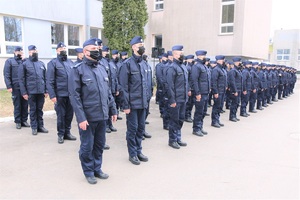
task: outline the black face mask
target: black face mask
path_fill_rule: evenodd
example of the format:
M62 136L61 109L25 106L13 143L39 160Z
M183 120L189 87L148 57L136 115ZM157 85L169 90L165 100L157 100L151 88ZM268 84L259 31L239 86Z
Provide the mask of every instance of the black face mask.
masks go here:
M102 56L102 54L100 54L100 49L99 51L95 50L94 51L90 51L90 57L95 60L97 61L101 60Z
M17 59L22 59L22 55L21 54L17 54Z
M141 56L145 53L145 48L146 47L142 46L138 48L140 49L136 52Z
M32 59L32 61L37 61L38 59L38 53L32 53L32 57L31 55Z
M109 60L109 54L107 54L106 53L105 58L108 58Z
M195 61L192 61L191 64L194 65L195 63Z
M65 51L60 51L60 54L59 54L61 57L63 61L67 60L67 52Z
M184 59L184 55L182 53L179 58L179 62L180 60L182 62Z
M117 57L113 60L116 62L120 61L119 60L119 58Z
M187 63L187 61L184 61L183 64L186 65Z

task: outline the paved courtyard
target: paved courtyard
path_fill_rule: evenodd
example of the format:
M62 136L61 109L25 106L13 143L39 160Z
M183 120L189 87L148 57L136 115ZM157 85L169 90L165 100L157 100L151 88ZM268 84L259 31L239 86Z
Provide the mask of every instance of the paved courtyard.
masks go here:
M152 134L152 138L143 141L143 153L149 157L149 162L136 166L129 163L125 137L125 114L121 113L123 120L118 121L114 124L118 131L114 133L107 134L107 143L111 146L110 150L104 152L103 171L110 175L109 179L105 180L98 179L98 184L94 185L88 184L83 175L78 157L79 141L66 141L61 145L57 143L56 126L56 115L52 112L45 114L45 127L50 130L48 134L40 133L36 136L32 136L30 128L15 129L15 124L10 119L0 119L0 199L162 199L283 199L299 199L299 136L300 132L299 121L299 83L294 94L288 98L273 104L261 111L246 118L238 117L242 120L236 123L228 121L229 110L221 115L221 121L226 125L219 129L210 126L210 117L205 118L204 128L209 134L203 138L192 135L192 124L184 123L182 140L187 142L189 146L176 150L167 146L168 132L162 129L162 121L159 117L158 107L152 99L149 120L150 124L146 126L147 131ZM72 133L78 137L78 131L74 117L72 129Z

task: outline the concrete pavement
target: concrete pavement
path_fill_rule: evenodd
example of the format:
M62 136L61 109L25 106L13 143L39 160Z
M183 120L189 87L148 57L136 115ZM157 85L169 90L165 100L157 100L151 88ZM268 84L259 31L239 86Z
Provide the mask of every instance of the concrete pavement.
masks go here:
M110 175L109 179L105 180L98 179L98 184L94 185L88 184L83 175L78 156L79 140L74 142L68 141L61 145L57 144L56 125L56 115L52 114L45 116L45 127L50 130L48 134L40 133L36 136L32 136L30 128L15 129L13 121L0 122L0 199L162 199L282 199L299 199L299 136L300 132L299 123L299 83L293 96L273 104L261 111L246 118L239 117L242 121L235 123L228 120L229 111L221 115L221 120L226 126L219 129L210 126L210 117L205 118L204 128L209 134L203 138L192 135L192 124L185 122L182 133L183 141L187 142L189 146L176 150L167 146L168 132L162 129L162 121L159 117L158 108L152 100L149 120L150 124L146 126L147 131L152 134L152 138L143 141L143 153L149 157L149 162L136 166L129 163L125 137L125 114L121 113L123 120L114 123L119 132L107 134L107 143L111 146L110 150L104 152L103 171ZM78 137L75 117L72 128L72 133Z

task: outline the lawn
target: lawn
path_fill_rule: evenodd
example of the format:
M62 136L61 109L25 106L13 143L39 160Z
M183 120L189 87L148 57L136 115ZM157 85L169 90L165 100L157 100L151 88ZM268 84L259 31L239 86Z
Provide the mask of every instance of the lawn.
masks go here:
M8 117L13 116L13 105L11 95L12 94L5 89L1 89L3 90L0 90L0 118L3 117ZM53 110L53 104L49 98L48 96L45 101L44 107L43 111Z

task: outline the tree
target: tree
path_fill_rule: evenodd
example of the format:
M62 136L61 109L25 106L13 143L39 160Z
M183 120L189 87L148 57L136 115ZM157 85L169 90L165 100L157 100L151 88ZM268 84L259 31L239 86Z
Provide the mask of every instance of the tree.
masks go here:
M129 43L132 38L137 35L144 37L145 36L144 31L144 26L146 25L148 18L147 9L146 5L145 0L103 0L103 7L102 11L103 17L104 35L108 40L108 46L112 49L117 49L120 51L127 51L130 53L130 47Z

